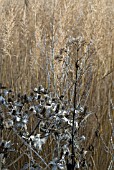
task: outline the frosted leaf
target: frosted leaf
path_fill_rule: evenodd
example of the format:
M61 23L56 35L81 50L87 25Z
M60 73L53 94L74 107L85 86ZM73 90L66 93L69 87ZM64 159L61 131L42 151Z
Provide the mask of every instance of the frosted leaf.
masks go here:
M74 108L71 108L72 113L74 110Z
M18 123L19 122L21 121L21 118L18 116L16 116L15 119Z
M0 94L0 104L5 104L5 98L3 98Z
M38 88L34 88L34 92L38 92Z
M57 165L56 164L52 166L52 170L57 170Z
M6 141L4 144L4 148L8 148L7 149L11 148L11 144L12 146L11 141Z
M25 124L27 124L28 120L29 119L25 118L21 120L23 121L22 122Z
M80 167L80 165L78 159L76 162L76 166L75 166L78 170Z
M64 116L62 119L66 122L71 126L72 126L72 125L71 121Z
M52 170L57 170L57 164L58 158L54 158L49 164L50 165L52 165Z
M32 136L30 137L34 144L34 147L38 149L38 150L42 150L42 146L46 141L47 138L46 137L44 138L40 138L40 134L35 135L37 136Z
M86 138L83 134L80 138L80 141L85 141Z
M38 91L42 93L46 92L45 91L44 87L41 85L38 87Z
M14 106L21 107L24 105L20 102L14 102Z
M51 114L52 110L52 106L45 106L46 110L46 116L49 116Z
M7 96L9 92L9 91L5 89L3 92L4 96Z
M75 125L76 129L80 128L79 127L78 122L76 120Z
M64 170L64 165L60 163L57 163L57 167L61 170Z
M28 115L27 114L23 116L22 121L24 124L27 124L28 120Z
M69 120L64 116L62 119L66 122L69 122Z
M29 139L30 140L34 141L35 137L34 135L31 135Z
M10 119L6 121L5 124L6 128L10 128L13 127L14 123L12 119L11 121Z

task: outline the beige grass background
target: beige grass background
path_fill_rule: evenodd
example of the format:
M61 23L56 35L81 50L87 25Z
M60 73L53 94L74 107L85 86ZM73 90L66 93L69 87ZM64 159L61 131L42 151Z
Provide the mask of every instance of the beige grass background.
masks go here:
M114 122L114 112L110 106L111 101L114 105L114 0L38 0L0 0L0 82L7 86L12 88L16 92L28 92L32 89L42 83L46 87L48 87L48 82L49 76L52 83L51 88L55 87L57 79L57 77L60 73L62 61L57 61L54 59L59 53L60 49L64 47L69 37L83 36L86 42L92 42L96 51L94 58L94 75L88 102L88 109L96 113L100 125L99 132L101 134L101 138L94 137L94 133L97 128L97 122L95 117L92 117L85 130L84 131L88 137L88 141L86 143L86 148L92 143L95 147L92 158L91 156L92 165L91 169L96 170L107 170L109 164L111 159L111 155L105 152L105 145L110 146L110 139L112 131L109 120L109 112L111 113L113 122ZM53 71L49 67L51 62Z

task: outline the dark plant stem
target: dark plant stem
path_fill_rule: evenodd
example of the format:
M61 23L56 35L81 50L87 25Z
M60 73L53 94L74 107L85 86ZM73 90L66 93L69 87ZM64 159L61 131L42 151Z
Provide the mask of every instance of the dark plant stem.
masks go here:
M74 105L73 118L72 131L72 170L74 170L75 164L75 159L74 146L74 129L75 117L76 103L76 98L77 84L77 73L79 66L78 65L78 61L76 58L75 65L75 72L76 70L75 77L76 75L75 79L74 90L74 99L73 103ZM78 49L77 51L77 57L78 55Z

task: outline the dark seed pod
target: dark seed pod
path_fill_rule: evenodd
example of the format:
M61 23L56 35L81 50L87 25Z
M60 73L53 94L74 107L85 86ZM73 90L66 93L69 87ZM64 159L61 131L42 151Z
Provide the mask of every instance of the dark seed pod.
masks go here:
M12 90L10 88L8 92L11 93L12 93Z
M81 166L84 167L85 167L86 163L86 160L84 158L81 163Z
M60 105L58 103L55 111L57 114L59 111Z
M8 98L8 102L11 103L9 102L13 102L12 98Z
M94 147L91 143L91 146L90 144L88 148L89 150L90 151L94 151Z
M68 163L67 166L67 170L74 170L75 165L73 165L70 163Z
M64 96L65 95L61 95L59 98L61 99L59 100L63 100Z
M16 110L12 110L12 115L16 115Z
M38 95L37 99L41 99L41 95Z

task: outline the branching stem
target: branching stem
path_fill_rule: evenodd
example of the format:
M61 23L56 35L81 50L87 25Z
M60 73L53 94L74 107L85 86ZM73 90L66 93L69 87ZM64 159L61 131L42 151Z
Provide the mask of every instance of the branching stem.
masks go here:
M76 98L77 84L77 73L79 66L78 65L78 61L76 58L75 65L75 72L76 70L75 77L76 75L75 80L76 80L74 86L74 102L73 100L74 106L73 118L72 131L72 170L74 170L75 164L75 159L74 146L74 131L75 117L76 103ZM77 57L78 55L78 49L77 51Z

